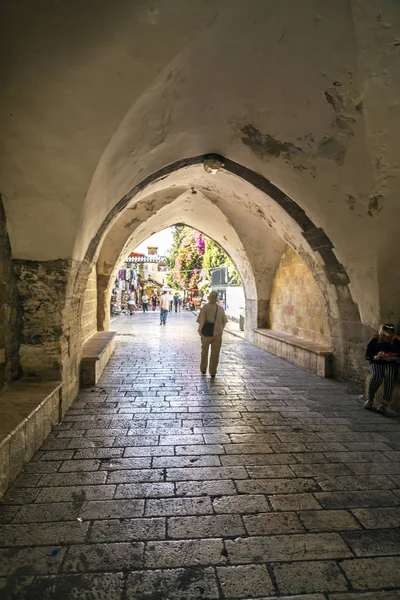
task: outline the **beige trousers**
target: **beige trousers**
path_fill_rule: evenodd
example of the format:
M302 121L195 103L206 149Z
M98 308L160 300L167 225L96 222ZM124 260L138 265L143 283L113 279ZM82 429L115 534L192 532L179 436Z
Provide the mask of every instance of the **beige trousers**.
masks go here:
M209 373L212 375L216 375L219 359L220 350L222 342L222 334L211 336L209 337L201 335L201 358L200 371L207 372L208 358L209 348L211 345L211 352L209 366Z

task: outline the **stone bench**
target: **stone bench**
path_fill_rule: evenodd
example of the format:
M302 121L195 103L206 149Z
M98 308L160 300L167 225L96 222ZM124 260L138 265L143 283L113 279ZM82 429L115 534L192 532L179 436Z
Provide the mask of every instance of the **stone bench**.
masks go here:
M82 387L88 387L96 385L114 350L114 340L116 333L115 331L104 331L95 333L83 346L83 348L80 371L80 378Z
M53 428L59 422L61 407L61 384L57 382L29 383L30 382L16 381L5 390L0 392L0 497L22 470L42 444Z
M255 335L255 345L279 357L289 361L301 367L316 373L323 377L333 377L333 349L283 332L266 329L257 328L253 330Z
M390 410L400 413L400 369L399 371L396 382L391 401L388 406ZM382 384L378 390L375 396L374 401L374 405L377 406L383 402L383 398L384 384ZM365 371L366 375L365 380L365 398L369 397L368 396L368 389L371 376L369 369L365 366Z

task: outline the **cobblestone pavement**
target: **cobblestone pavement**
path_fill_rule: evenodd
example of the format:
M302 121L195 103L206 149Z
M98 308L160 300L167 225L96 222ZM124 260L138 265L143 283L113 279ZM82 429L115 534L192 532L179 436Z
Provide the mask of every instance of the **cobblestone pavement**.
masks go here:
M158 313L123 317L111 325L119 330L115 352L97 388L82 391L62 423L58 425L0 505L0 599L118 600L286 598L306 600L398 600L400 596L400 438L398 421L364 411L356 394L340 383L319 378L226 333L219 373L214 381L199 374L199 341L192 313L171 314L166 328L158 325Z

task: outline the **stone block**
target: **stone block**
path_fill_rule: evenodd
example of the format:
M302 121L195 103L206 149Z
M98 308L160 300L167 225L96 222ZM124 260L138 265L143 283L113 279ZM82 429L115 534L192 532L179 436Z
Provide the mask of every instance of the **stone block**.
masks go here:
M225 544L232 564L242 564L266 562L307 561L344 558L352 556L351 551L338 534L331 533L315 534L303 534L242 538L238 538L234 540L226 540Z
M168 600L182 600L183 596L182 587L182 582L184 582L184 596L185 600L218 600L220 597L216 579L213 568L193 568L185 568L163 570L159 569L151 571L136 571L129 574L127 579L126 592L127 598L155 598L168 598Z
M10 440L11 438L9 434L0 434L0 497L8 487L10 480Z
M338 565L332 561L321 561L317 562L296 562L292 564L283 564L275 565L273 568L278 587L281 593L289 593L294 594L318 592L322 591L327 592L342 591L347 590L347 583Z
M178 567L220 565L221 563L222 552L224 548L222 540L215 539L205 540L199 539L197 540L148 542L145 555L145 567L150 568L163 568Z
M81 383L83 387L88 387L96 385L114 350L114 342L115 332L109 331L95 333L83 346L80 373Z
M217 567L217 574L225 598L241 598L265 596L274 592L274 587L267 569L265 565L245 565L247 566Z
M292 363L312 371L323 377L333 377L333 357L332 348L291 335L280 331L261 329L255 329L253 341L255 345Z

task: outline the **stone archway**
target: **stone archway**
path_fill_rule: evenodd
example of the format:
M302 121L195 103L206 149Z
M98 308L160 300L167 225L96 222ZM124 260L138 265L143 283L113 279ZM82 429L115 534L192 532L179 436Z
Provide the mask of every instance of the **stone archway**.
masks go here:
M253 272L257 298L247 297L248 323L247 338L254 342L253 326L268 326L269 295L274 273L286 244L292 247L308 266L325 300L330 331L336 359L336 371L339 376L358 377L360 372L360 357L367 332L363 331L358 308L353 300L349 287L349 277L335 255L333 244L323 230L315 225L303 209L290 197L264 177L248 168L219 155L203 155L178 161L149 176L122 198L110 212L90 244L84 261L85 269L98 262L98 306L103 305L113 267L135 231L140 241L156 230L179 221L184 221L208 234L210 229L197 221L185 219L185 213L202 198L213 210L218 209L220 223L227 222L236 235L247 256ZM245 215L251 221L260 240L255 244L251 232L240 228ZM211 159L222 165L215 176L205 174L204 164ZM230 254L237 265L233 249L215 234L211 236ZM98 320L101 329L106 325L103 311ZM268 245L270 253L264 251L263 243Z

